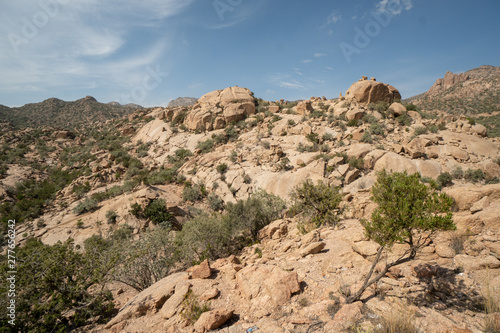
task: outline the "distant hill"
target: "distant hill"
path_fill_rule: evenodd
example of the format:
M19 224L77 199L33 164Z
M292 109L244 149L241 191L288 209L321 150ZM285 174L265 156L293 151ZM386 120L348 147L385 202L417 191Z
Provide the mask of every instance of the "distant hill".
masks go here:
M454 74L448 71L442 79L438 79L428 91L422 94L407 99L406 102L411 102L419 106L426 111L444 111L456 115L464 115L474 119L488 128L488 135L494 137L500 136L500 67L496 66L482 66L460 74Z
M88 126L96 122L103 122L110 119L118 118L131 113L138 108L143 108L137 105L129 105L123 106L117 103L111 103L107 104L99 103L92 95L75 101L68 102L55 98L51 98L39 103L32 103L19 107L15 107L11 108L6 106L0 105L0 123L8 123L16 128L20 128L44 126L53 126L65 129L69 129Z
M430 89L425 93L413 97L406 100L412 102L420 106L424 109L430 111L440 110L454 114L467 115L475 115L483 113L491 114L496 111L500 111L499 96L500 98L500 67L494 66L482 66L460 74L454 74L448 71L443 79L438 79Z
M198 100L197 98L189 97L180 97L172 101L170 101L167 107L186 106L194 105L197 101Z

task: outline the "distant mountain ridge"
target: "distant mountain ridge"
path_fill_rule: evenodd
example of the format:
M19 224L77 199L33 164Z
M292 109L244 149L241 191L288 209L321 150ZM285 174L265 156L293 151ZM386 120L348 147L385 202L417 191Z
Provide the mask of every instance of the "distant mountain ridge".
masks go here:
M188 106L193 105L197 102L198 99L193 97L178 97L177 99L170 101L167 107Z
M89 126L96 122L105 122L106 120L119 118L131 113L137 109L141 109L144 107L134 104L124 105L114 102L106 104L98 102L95 98L91 96L86 97L75 101L65 101L55 98L51 98L39 103L32 103L19 107L8 107L0 104L0 123L8 123L16 128L20 128L44 126L53 126L66 129Z
M431 88L425 93L406 99L428 111L445 111L452 114L463 115L475 115L483 113L490 114L500 110L499 102L500 94L500 67L486 65L458 74L447 72L443 78L437 80Z

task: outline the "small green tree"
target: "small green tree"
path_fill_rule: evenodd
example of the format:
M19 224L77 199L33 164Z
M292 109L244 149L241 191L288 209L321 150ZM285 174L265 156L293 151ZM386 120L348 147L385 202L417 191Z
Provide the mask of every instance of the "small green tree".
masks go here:
M297 214L303 211L305 215L311 218L311 222L317 227L327 224L331 224L335 225L338 221L339 205L342 200L342 196L339 192L339 188L320 183L314 185L309 179L295 188L291 194L293 205L291 208L291 214Z
M369 272L366 276L364 283L359 290L347 299L347 303L352 303L360 298L366 288L380 280L388 271L392 267L415 259L417 253L426 243L436 230L452 230L457 227L453 224L451 209L454 200L447 195L435 191L421 182L419 173L408 176L406 172L402 173L397 172L389 174L384 170L378 174L377 181L372 188L372 200L378 204L378 208L373 213L370 221L366 220L361 221L368 238L378 243L380 246ZM409 245L409 249L395 261L387 263L380 273L371 279L373 272L385 249L390 249L395 242Z

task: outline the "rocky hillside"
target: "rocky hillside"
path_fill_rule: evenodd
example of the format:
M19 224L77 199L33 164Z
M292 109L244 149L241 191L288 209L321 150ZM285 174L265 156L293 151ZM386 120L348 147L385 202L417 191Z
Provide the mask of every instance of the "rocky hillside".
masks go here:
M167 107L185 106L189 106L193 105L197 102L197 98L189 97L178 97L177 99L170 101Z
M491 327L500 327L500 315L484 304L500 293L500 139L488 137L488 128L459 116L396 102L400 95L395 87L364 77L347 90L346 96L333 100L316 97L295 103L257 99L249 89L234 86L205 94L194 105L137 110L127 116L92 129L72 132L45 128L12 132L0 137L0 215L5 226L8 218L18 220L17 243L28 244L31 236L51 245L71 239L82 250L88 251L89 241L101 241L93 267L100 267L97 262L111 263L118 258L104 285L112 292L115 310L90 317L82 332L205 332L211 330L231 332L387 332L403 317L415 332L482 332ZM416 259L391 269L382 279L363 294L362 301L346 304L346 299L358 289L380 246L366 237L361 220L370 218L377 205L371 200L371 189L381 170L421 174L421 181L454 199L453 218L458 230L437 232L425 243ZM341 198L329 223L319 226L309 220L305 211L293 212L294 192L308 180L339 192ZM409 249L399 243L383 254L384 261L400 257ZM144 281L133 274L151 270Z
M76 101L68 102L60 100L56 98L51 98L39 103L35 103L27 104L21 107L17 107L9 108L0 104L0 122L9 123L16 128L20 129L28 127L35 127L52 126L64 129L72 129L84 126L91 126L96 123L102 123L111 119L121 118L137 109L143 107L132 105L123 106L117 103L104 104L97 102L91 95Z
M443 78L437 80L428 92L409 99L408 100L428 111L444 111L456 115L464 115L479 122L488 127L491 136L500 136L500 67L490 66L482 66L457 75L448 71Z

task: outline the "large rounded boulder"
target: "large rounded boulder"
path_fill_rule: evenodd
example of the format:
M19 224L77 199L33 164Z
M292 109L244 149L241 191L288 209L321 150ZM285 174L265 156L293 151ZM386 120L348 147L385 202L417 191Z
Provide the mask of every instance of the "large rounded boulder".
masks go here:
M349 89L347 90L345 98L348 100L352 100L354 99L359 103L367 104L371 103L375 103L381 101L385 102L390 103L394 102L394 100L401 99L401 95L397 89L391 85L380 82L377 82L373 77L371 80L367 80L365 76L357 82L353 83Z
M218 90L210 92L201 97L186 117L184 123L189 130L209 130L222 128L226 124L239 121L250 115L255 113L255 102L252 93L249 89L235 86L236 87L229 87L223 90Z

